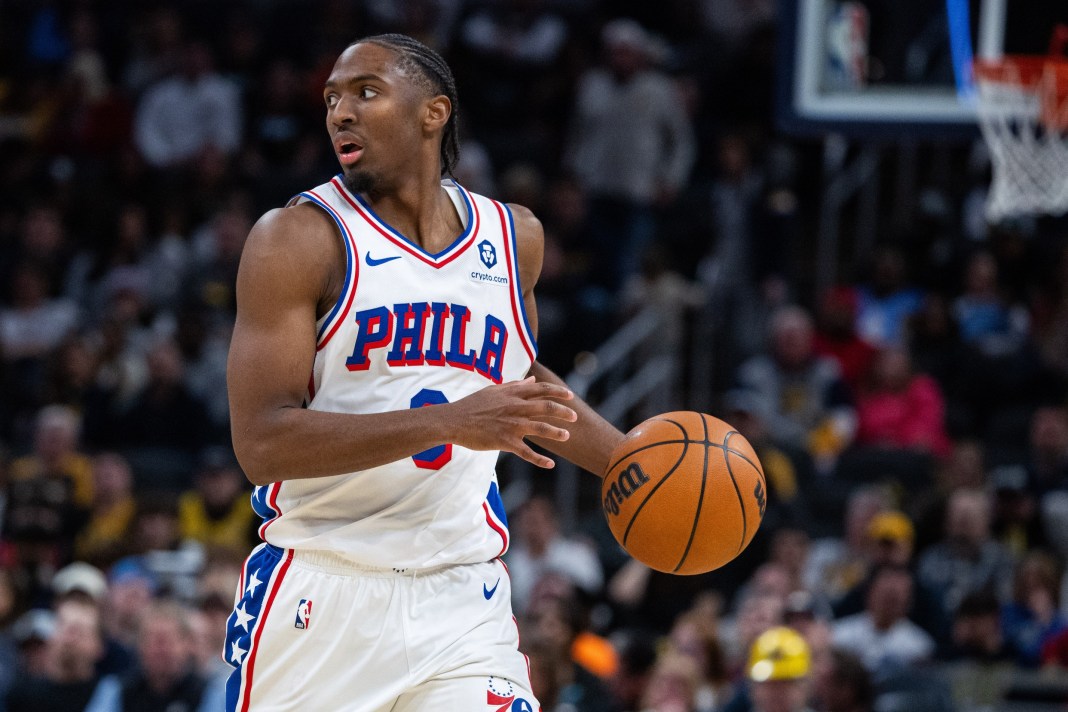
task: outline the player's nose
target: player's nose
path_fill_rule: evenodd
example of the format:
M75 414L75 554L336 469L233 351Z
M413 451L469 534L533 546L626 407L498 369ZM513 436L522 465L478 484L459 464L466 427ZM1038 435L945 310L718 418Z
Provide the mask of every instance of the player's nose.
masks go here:
M331 123L337 126L341 126L348 123L355 123L358 119L356 108L357 103L354 97L342 96L332 108L330 116Z

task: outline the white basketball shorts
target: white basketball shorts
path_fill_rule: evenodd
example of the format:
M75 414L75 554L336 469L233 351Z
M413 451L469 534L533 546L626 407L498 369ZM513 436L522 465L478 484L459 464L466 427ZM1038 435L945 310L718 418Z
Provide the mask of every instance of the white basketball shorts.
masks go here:
M235 668L226 687L227 712L423 712L427 710L515 712L536 712L540 706L532 694L527 660L518 650L518 629L510 608L511 587L505 566L499 560L418 571L364 568L328 552L295 551L261 543L245 562L234 611L228 620L224 656Z

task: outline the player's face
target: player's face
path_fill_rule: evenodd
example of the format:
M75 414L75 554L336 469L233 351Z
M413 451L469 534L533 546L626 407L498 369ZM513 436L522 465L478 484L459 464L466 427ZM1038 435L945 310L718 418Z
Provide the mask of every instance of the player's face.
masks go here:
M333 146L349 186L360 192L390 187L404 166L417 159L421 139L419 110L425 99L412 79L396 68L396 53L392 49L370 43L362 43L349 48L339 57L324 87L324 99L327 111L326 126Z

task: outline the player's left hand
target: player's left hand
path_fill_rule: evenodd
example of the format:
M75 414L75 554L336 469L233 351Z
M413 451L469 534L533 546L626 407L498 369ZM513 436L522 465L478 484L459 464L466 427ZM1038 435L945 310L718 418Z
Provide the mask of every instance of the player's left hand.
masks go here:
M540 467L551 468L555 465L553 460L536 452L523 439L533 437L563 442L570 437L570 431L546 421L576 422L578 415L574 410L560 401L570 400L575 396L567 387L549 382L538 381L532 376L523 380L489 386L447 406L451 435L448 441L475 450L507 450Z

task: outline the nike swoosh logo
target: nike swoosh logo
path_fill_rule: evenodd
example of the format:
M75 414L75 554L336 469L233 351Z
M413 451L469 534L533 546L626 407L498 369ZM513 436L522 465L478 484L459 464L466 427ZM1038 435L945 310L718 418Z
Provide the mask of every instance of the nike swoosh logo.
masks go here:
M399 255L390 256L385 258L377 259L371 257L369 251L365 255L365 261L368 266L377 266L389 262L393 260L400 259Z
M492 589L488 588L484 582L483 589L484 596L486 600L490 600L494 594L498 587L500 581L499 577L497 581Z

